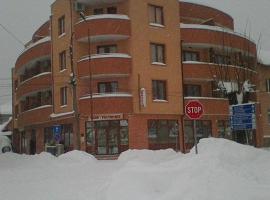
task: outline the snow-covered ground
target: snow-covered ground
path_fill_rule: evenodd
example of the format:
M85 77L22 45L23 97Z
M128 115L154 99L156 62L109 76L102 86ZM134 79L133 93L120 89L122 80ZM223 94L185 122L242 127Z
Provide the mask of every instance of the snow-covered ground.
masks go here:
M31 200L141 200L261 200L270 200L270 155L269 151L261 150L251 147L237 144L233 142L222 139L209 138L201 140L198 146L199 150L199 155L195 155L193 151L186 155L169 150L159 151L149 151L145 150L139 151L131 150L123 153L117 161L98 161L93 157L83 152L74 151L56 158L46 153L33 156L20 155L9 153L0 156L0 199L7 200L20 200L24 199Z

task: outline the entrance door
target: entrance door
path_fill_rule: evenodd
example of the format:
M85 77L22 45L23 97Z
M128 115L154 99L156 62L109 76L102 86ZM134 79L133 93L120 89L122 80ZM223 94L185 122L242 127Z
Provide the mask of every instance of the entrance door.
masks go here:
M97 154L102 155L110 155L117 154L119 153L120 137L120 130L119 132L120 122L118 121L99 121L101 122L96 122L96 150Z
M36 153L36 134L35 130L32 130L31 134L30 143L30 155L35 155Z
M97 131L97 154L107 154L107 129L105 128L98 128Z

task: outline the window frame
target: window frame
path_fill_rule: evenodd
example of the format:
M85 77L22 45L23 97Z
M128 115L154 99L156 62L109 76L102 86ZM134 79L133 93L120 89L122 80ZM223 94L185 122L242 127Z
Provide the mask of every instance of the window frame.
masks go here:
M166 48L165 44L157 43L155 43L151 42L150 45L150 51L151 63L153 64L157 63L164 64L165 66L166 62ZM159 57L159 49L161 46L162 52L161 50L162 54L162 58L160 62ZM153 56L154 54L154 58Z
M119 88L119 84L118 81L110 81L106 82L98 82L98 93L106 93L104 94L109 93L117 93ZM101 92L101 88L100 87L103 83L105 86L105 92ZM112 84L116 84L116 91L113 91L113 89ZM111 88L108 90L106 89Z
M63 15L59 18L58 19L58 36L60 36L64 34L65 32L65 15Z
M107 12L107 14L117 14L118 12L118 11L117 7L113 6L108 7L106 8ZM112 10L116 12L111 12Z
M97 54L106 54L117 53L117 45L115 44L111 44L113 45L100 45L96 47L97 49ZM110 52L106 53L105 49L107 48L114 48L115 48L115 52L111 51L111 49L110 50ZM104 53L101 53L100 50L101 49L104 48Z
M68 104L67 93L67 87L65 86L66 87L61 87L60 90L60 105L62 106L66 106Z
M198 84L184 84L184 96L187 97L201 97L202 95L202 86ZM189 95L188 90L189 92L189 88L187 87L197 87L198 90L199 88L199 95L192 95L194 94Z
M200 56L199 52L193 51L184 50L183 53L183 61L200 61ZM190 56L192 59L188 60L187 59L187 54L188 54L192 55ZM194 59L193 60L193 56L196 55L196 59Z
M59 53L59 67L60 71L62 71L66 69L67 69L66 62L67 64L66 59L66 50L63 51Z
M152 100L155 100L153 101L157 100L157 101L159 100L168 101L167 92L167 80L152 80ZM164 88L163 87L164 91L163 89L163 95L161 95L162 96L164 96L164 98L162 98L161 99L160 94L160 92L158 92L159 88L159 84L162 83ZM153 83L157 82L156 83L156 84Z
M149 21L150 25L152 24L156 25L155 24L163 26L165 26L164 19L164 10L162 6L152 5L154 4L150 4L148 5L149 9L148 8L149 16ZM160 9L161 13L160 11L161 16L160 21L162 22L158 22L159 20L158 21L157 10ZM150 15L153 14L153 16ZM151 20L154 19L153 21Z

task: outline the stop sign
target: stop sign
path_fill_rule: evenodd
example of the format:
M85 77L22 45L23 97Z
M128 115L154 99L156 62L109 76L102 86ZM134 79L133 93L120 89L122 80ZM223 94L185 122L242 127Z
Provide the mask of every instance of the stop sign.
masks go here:
M198 101L189 101L185 107L185 113L188 118L192 120L200 119L203 114L203 105Z

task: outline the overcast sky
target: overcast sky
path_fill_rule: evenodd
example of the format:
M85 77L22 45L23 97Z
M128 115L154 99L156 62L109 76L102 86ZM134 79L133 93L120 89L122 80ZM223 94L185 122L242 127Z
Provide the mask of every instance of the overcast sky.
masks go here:
M250 33L252 38L257 42L260 34L262 34L261 45L263 50L270 50L270 16L269 12L270 8L270 0L185 0L188 1L195 2L208 5L219 9L229 14L234 18L236 31L244 34L246 25L248 24L247 33ZM55 0L0 0L0 23L3 25L13 33L24 43L28 42L31 38L34 31L44 22L49 19L50 11L50 5ZM11 89L10 84L11 74L10 70L14 65L17 57L23 49L23 46L13 38L0 27L0 73L0 105L11 100Z

